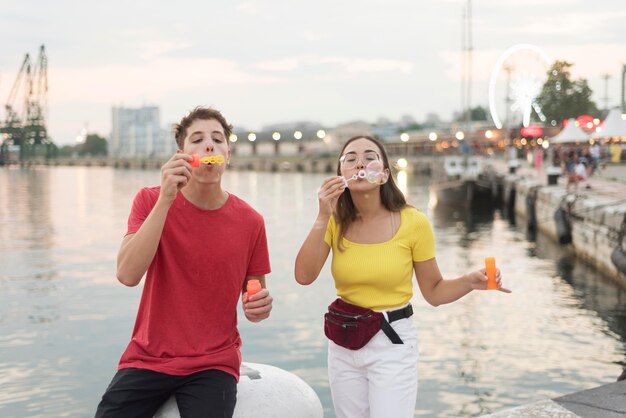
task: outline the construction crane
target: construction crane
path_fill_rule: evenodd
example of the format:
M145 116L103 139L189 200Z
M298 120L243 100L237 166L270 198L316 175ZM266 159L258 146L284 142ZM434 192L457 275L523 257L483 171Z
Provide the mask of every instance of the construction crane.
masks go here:
M5 111L5 120L0 123L0 163L2 163L8 154L8 145L18 146L20 150L20 160L24 160L28 155L30 149L37 145L46 145L46 157L50 157L51 143L47 134L46 122L47 118L47 101L48 83L47 74L48 62L44 44L39 48L39 55L37 61L33 64L28 52L25 56L4 107Z

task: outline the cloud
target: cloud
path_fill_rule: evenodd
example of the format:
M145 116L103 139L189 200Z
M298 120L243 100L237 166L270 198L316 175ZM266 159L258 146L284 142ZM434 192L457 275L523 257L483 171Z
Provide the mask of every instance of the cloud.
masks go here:
M50 69L49 79L54 82L50 94L50 103L90 102L108 104L141 99L157 100L168 93L195 89L220 88L224 86L257 84L280 83L281 79L276 76L245 71L236 62L220 59L159 59L139 65L118 65L93 68L70 68L56 67Z
M526 0L510 3L511 2L504 3L500 0L488 0L484 2L487 6L490 3L494 5L500 6L505 5L508 7L522 7L527 9L531 6L559 6L563 5L565 6L572 7L574 2L580 5L587 5L588 3L584 0Z
M255 68L262 71L275 72L285 72L294 71L307 64L303 62L303 57L291 57L287 58L265 61L261 62L254 65L254 69Z
M355 58L329 57L321 61L342 66L344 70L350 73L357 73L362 72L367 73L378 72L393 72L407 74L411 72L414 66L412 62L388 59L369 59Z
M377 58L358 58L335 56L302 55L282 59L266 61L258 63L254 67L260 70L275 72L282 72L300 70L306 67L322 66L326 66L328 71L337 71L337 66L344 73L381 73L385 72L406 74L411 73L414 67L414 63L407 61Z
M165 41L141 41L136 44L136 49L141 51L140 58L144 60L151 60L171 53L171 52L183 50L194 45L190 42L183 42L175 41L177 42Z
M497 35L508 34L521 34L525 37L550 36L571 36L575 39L584 38L587 42L593 39L605 39L610 36L614 36L614 31L608 32L603 29L613 21L622 22L626 17L626 11L604 10L603 11L575 12L528 16L513 25L504 23L498 24L493 19L489 19L490 24L476 25L477 31L484 33Z
M331 37L329 33L321 31L322 30L319 30L315 31L305 31L302 35L302 37L306 40L310 42L316 42L328 40Z
M498 57L504 50L500 51L490 50L489 51L482 50L478 51L474 51L472 55L472 79L475 81L488 81L492 69ZM445 74L448 80L452 82L460 82L462 78L462 73L463 59L461 51L441 51L438 56L444 61Z
M621 69L621 63L626 53L626 44L591 43L582 45L545 45L541 47L552 60L563 60L573 63L572 74L573 78L593 78L605 73L618 73ZM506 50L484 49L473 52L472 79L478 82L487 81L498 58ZM442 51L439 55L444 62L447 69L445 72L448 80L456 82L461 80L462 57L460 51ZM535 63L540 59L531 57L528 52L524 52L529 63ZM516 59L517 65L523 60ZM511 59L516 60L512 55Z
M612 74L617 78L621 70L626 54L626 44L608 43L600 43L598 44L575 45L565 46L549 46L545 50L557 60L565 60L574 64L571 71L574 78L590 78L599 77L605 73Z
M262 7L257 3L251 1L248 1L240 3L236 6L236 11L237 11L243 14L254 15L260 15L262 11Z

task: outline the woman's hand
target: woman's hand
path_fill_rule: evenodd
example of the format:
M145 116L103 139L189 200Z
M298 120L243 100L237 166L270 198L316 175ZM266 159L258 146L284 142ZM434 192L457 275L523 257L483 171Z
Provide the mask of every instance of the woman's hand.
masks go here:
M247 319L252 322L259 322L269 317L271 312L273 299L268 290L264 288L257 293L253 294L249 299L247 292L244 292L242 296L243 307L244 313Z
M171 157L161 168L161 183L160 198L170 204L175 200L177 192L185 186L191 177L191 166L188 161L191 161L191 157L187 154L179 152Z
M474 290L487 290L487 280L486 271L483 267L483 269L470 273L467 275L470 287ZM496 269L496 282L498 286L498 290L507 293L511 293L511 290L502 287L501 277L501 273L499 269Z
M325 180L324 182L318 191L318 195L319 211L321 215L330 216L333 212L339 197L345 190L344 178L338 176L334 176Z

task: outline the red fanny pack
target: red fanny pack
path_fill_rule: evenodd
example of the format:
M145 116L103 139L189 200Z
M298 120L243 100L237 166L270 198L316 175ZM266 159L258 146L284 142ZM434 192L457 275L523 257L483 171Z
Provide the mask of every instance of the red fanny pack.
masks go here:
M350 304L338 298L328 306L328 312L324 314L324 330L325 334L330 340L343 347L353 350L359 349L366 345L370 340L381 328L381 324L385 319L383 314L369 309Z

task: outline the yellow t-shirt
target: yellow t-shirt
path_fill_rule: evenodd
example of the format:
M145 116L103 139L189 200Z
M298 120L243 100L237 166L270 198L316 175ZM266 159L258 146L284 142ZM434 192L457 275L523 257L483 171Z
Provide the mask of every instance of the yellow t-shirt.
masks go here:
M412 292L413 262L425 261L435 257L434 235L430 223L424 214L412 207L402 208L400 227L392 239L386 242L373 244L358 244L343 238L343 251L338 250L338 237L339 229L333 217L329 220L324 240L333 250L331 269L338 296L350 303L376 310L384 310L405 305L411 300Z

